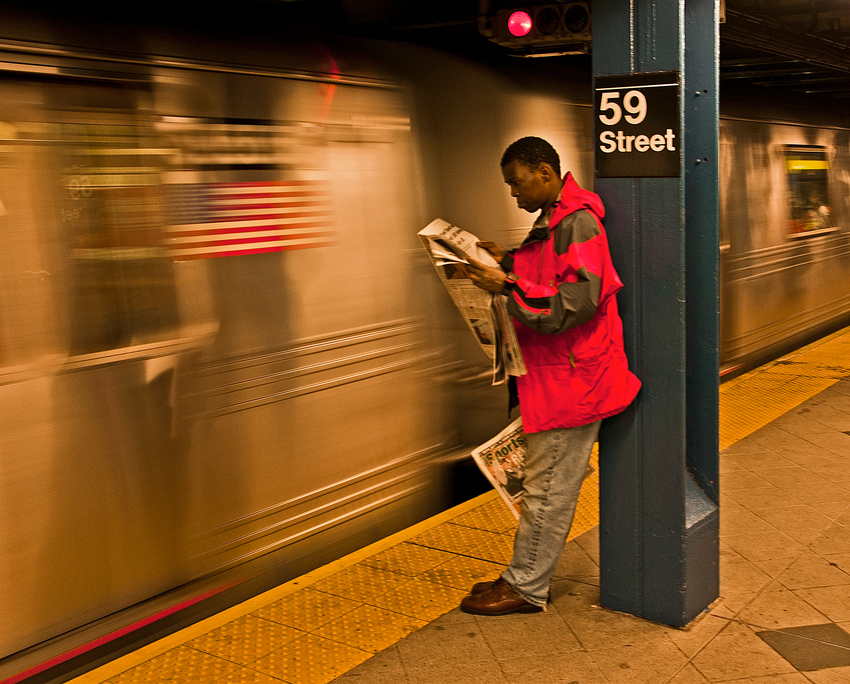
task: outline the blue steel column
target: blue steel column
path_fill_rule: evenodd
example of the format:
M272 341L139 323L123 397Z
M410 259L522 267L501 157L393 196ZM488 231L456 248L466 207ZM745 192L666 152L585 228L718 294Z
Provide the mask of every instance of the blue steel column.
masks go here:
M681 72L680 116L683 141L679 178L598 178L595 187L607 207L606 225L614 262L626 286L618 296L629 359L643 386L634 405L623 414L605 421L600 439L600 535L601 599L604 606L675 626L686 625L719 595L718 426L718 13L717 0L593 0L593 76L669 71Z

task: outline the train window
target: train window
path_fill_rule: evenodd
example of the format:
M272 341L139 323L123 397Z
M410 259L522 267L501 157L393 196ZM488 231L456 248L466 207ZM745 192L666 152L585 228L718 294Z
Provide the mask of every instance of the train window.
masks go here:
M160 178L166 152L156 146L152 126L132 120L131 116L114 116L100 121L88 111L81 122L65 121L53 125L57 148L61 184L59 214L68 259L69 313L68 327L71 355L82 355L174 338L179 326L173 265L164 246L164 213Z
M37 358L49 355L52 350L55 315L50 307L49 264L45 256L47 246L37 203L31 200L39 196L41 176L35 147L20 139L18 126L3 120L0 124L0 365L4 374L13 368L23 368ZM20 95L7 87L2 91L5 96Z
M826 148L820 147L787 146L784 151L786 174L788 181L788 215L787 232L790 237L796 237L832 229L828 190L828 179L829 165Z

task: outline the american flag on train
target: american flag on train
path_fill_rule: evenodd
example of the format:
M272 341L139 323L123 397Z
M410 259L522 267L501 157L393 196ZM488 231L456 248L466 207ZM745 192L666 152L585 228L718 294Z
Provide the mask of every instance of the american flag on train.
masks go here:
M172 214L165 241L174 260L200 259L319 247L331 244L333 240L329 187L324 181L297 181L185 184L167 185L168 205Z

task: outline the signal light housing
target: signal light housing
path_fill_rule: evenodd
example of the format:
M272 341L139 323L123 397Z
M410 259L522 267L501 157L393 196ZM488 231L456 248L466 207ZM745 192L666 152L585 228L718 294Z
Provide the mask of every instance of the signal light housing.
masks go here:
M591 16L589 2L562 2L558 3L498 10L492 18L491 30L485 33L491 40L510 49L511 53L517 56L536 57L577 54L585 54L590 51L591 37Z
M512 12L508 18L507 23L508 32L515 38L520 38L526 36L531 30L533 26L533 22L531 16L526 12L521 10Z

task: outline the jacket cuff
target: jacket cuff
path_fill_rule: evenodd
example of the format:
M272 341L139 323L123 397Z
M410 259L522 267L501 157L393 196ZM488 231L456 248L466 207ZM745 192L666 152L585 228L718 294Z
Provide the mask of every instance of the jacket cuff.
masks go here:
M508 273L503 285L501 292L502 295L506 296L510 296L514 289L519 278L520 277L513 273Z

